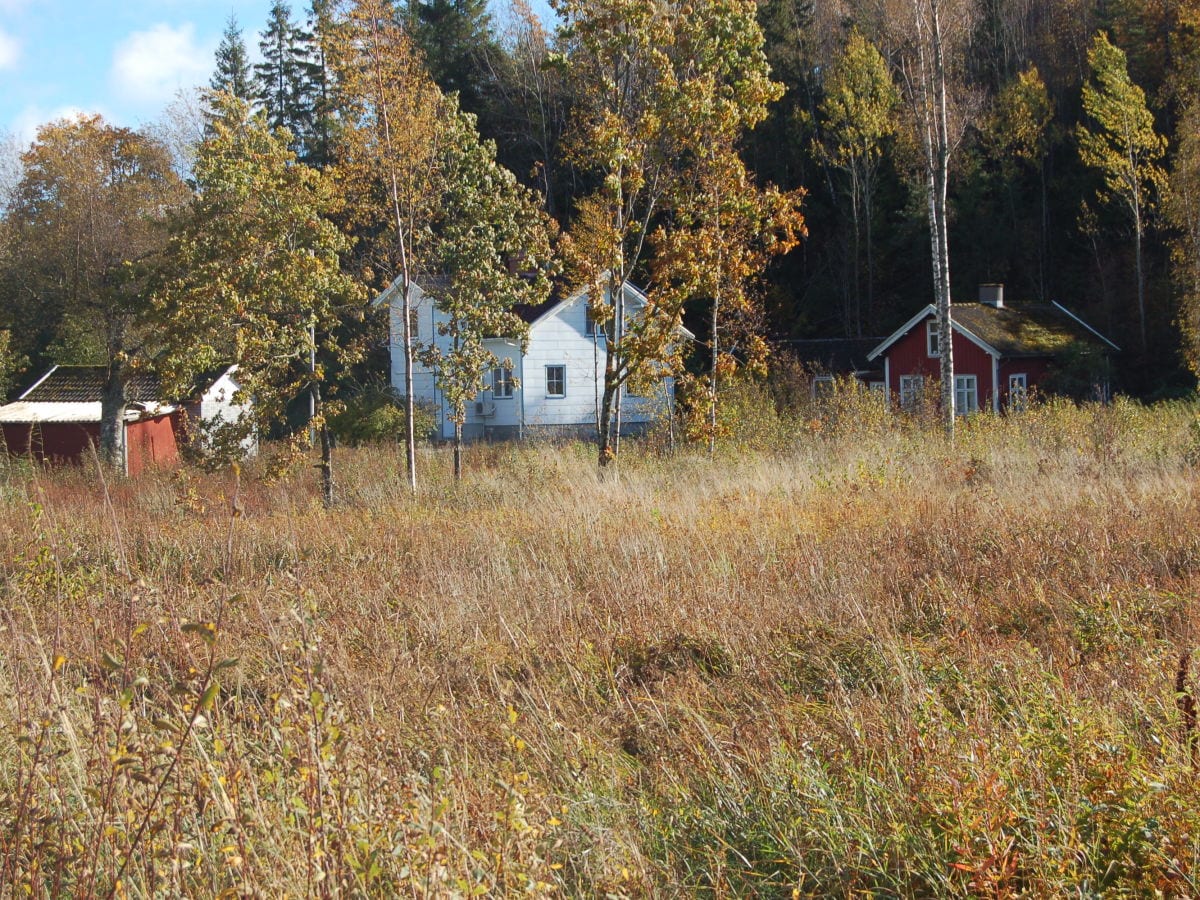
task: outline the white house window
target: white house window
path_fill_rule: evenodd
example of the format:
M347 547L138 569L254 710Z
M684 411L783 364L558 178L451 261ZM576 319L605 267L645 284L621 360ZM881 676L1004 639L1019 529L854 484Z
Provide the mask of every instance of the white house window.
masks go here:
M546 397L565 397L565 392L566 378L564 365L548 365L546 368Z
M493 398L499 399L513 398L514 383L512 369L509 367L503 366L493 368L492 389Z
M901 375L900 380L900 403L902 408L909 409L915 406L922 398L924 387L924 378L920 375Z
M977 379L976 375L955 375L955 410L957 414L962 415L978 412L978 400Z
M940 350L938 324L936 320L929 320L926 324L927 350L928 357L940 357Z
M882 381L869 381L869 390L872 395L882 395L886 394L886 384Z
M1028 394L1027 373L1015 373L1008 376L1008 393L1007 402L1009 410L1016 412L1025 411L1027 404Z
M412 340L415 341L419 339L420 332L419 325L419 310L410 307L409 314L409 329Z

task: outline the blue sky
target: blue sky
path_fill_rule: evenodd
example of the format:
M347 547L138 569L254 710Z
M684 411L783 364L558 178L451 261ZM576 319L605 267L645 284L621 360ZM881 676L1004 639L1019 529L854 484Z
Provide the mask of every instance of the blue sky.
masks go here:
M135 127L154 123L180 90L207 84L214 66L214 54L230 14L237 18L252 58L258 58L258 31L265 26L272 0L0 0L0 138L7 134L27 145L40 124L80 112L98 113L114 124ZM293 18L303 19L309 0L292 0ZM549 18L546 0L533 0L532 6Z
M116 124L136 127L154 121L179 89L208 82L213 66L213 55L230 14L236 15L252 52L257 50L257 32L265 23L272 0L0 0L0 128L24 142L31 138L38 124L79 111L100 113ZM306 1L294 3L294 11L301 15Z

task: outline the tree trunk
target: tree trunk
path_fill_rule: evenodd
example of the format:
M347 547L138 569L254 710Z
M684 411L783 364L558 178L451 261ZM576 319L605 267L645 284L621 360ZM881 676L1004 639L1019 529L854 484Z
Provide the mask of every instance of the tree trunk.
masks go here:
M719 295L714 298L712 314L712 333L711 348L712 358L710 380L709 437L709 445L708 449L710 459L715 457L717 437L719 376L718 372L719 356Z
M453 471L454 479L456 483L461 481L462 475L463 428L461 416L454 423Z
M411 324L411 282L406 271L403 276L402 306L403 328L403 357L406 391L405 403L406 419L406 463L410 490L414 495L417 491L415 407L413 380L414 360Z
M323 420L320 428L321 440L321 463L323 498L326 507L333 507L335 500L335 487L332 450L333 446L331 431Z
M1134 211L1135 235L1135 265L1141 351L1144 358L1148 351L1144 275L1143 270L1143 254L1142 250L1143 236L1143 229L1140 205L1135 204Z
M601 399L600 418L598 433L599 452L598 457L598 464L602 469L607 467L615 458L615 454L611 439L612 415L612 402L613 392L609 386L608 372L606 367L605 389Z
M927 122L929 144L927 150L930 165L931 213L931 236L935 244L933 257L939 340L941 391L943 424L947 439L953 442L955 434L955 395L951 309L951 288L949 262L947 207L948 174L950 150L945 66L940 17L939 0L930 0L931 21L930 28L932 63L931 79L934 93L932 106L928 107L931 121Z
M873 176L869 167L864 173L863 197L865 238L866 266L866 289L867 297L866 308L867 314L873 325L875 313L874 283L875 279L873 241L873 203L872 199L873 183ZM862 337L861 330L858 336Z
M309 387L310 406L313 411L313 417L310 421L310 428L316 425L320 440L321 460L317 467L321 474L322 491L323 501L326 507L330 507L334 504L335 496L332 450L332 436L323 413L321 390L314 369Z
M123 474L128 474L128 465L124 416L127 400L128 371L124 363L110 359L101 397L100 450L100 457L107 466Z

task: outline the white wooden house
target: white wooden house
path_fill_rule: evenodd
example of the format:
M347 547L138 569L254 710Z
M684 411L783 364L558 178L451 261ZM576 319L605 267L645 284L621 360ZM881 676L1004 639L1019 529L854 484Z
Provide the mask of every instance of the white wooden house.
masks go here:
M515 311L529 324L529 337L525 354L517 340L491 337L484 342L498 362L491 371L483 374L484 387L467 409L464 438L515 437L548 432L595 433L605 362L605 336L603 328L595 328L588 314L588 294L583 291L533 307L518 307ZM389 305L389 340L392 386L399 395L407 395L403 355L403 299L397 281L375 299L375 305ZM673 400L674 380L665 378L653 396L639 397L624 392L622 402L622 431L637 431L668 411ZM437 325L447 320L432 297L414 283L410 291L411 315L415 344L448 348L450 339L439 333ZM434 408L439 437L452 440L455 428L433 371L414 359L413 398ZM625 303L628 317L635 317L648 301L640 289L625 285ZM691 333L680 327L680 339L692 339Z

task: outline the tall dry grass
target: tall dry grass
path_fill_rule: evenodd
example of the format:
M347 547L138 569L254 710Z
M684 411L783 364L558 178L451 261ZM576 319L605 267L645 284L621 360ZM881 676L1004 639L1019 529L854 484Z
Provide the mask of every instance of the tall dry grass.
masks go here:
M717 456L628 446L617 478L598 478L589 448L573 444L471 447L466 483L453 486L440 451L425 451L430 480L416 499L405 494L402 454L373 448L343 453L342 503L326 511L309 473L276 483L186 471L106 484L89 470L35 471L11 464L0 479L2 608L0 672L0 894L30 896L393 895L1005 895L1199 893L1200 806L1185 709L1198 677L1179 662L1194 646L1200 554L1197 408L1043 404L1022 417L972 419L950 449L924 421L896 421L863 397L841 396L782 414L740 399L765 424Z

